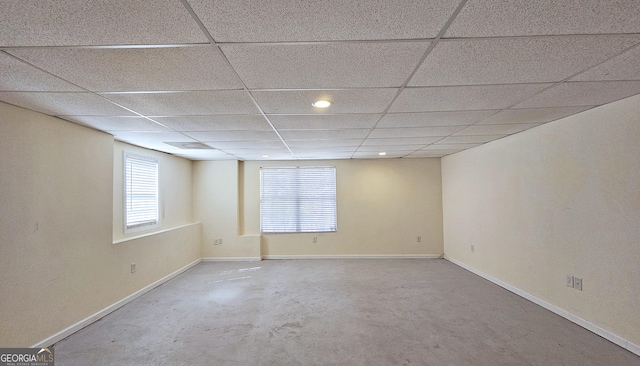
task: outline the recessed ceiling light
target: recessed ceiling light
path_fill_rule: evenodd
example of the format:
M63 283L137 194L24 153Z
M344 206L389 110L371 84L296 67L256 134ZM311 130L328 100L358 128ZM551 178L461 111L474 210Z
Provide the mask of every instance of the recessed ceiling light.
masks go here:
M269 158L269 155L265 155L267 154L260 156L263 158Z
M320 100L313 103L312 104L313 107L320 108L326 108L330 106L332 104L328 101L324 100Z
M379 152L378 155L381 156L385 156L386 154L386 152Z

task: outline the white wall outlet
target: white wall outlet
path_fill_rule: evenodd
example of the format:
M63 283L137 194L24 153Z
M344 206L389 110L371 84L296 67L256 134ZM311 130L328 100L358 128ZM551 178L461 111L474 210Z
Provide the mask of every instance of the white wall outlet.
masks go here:
M223 239L219 238L221 239L217 239L219 240L219 245L222 245L223 243Z
M476 246L472 245L470 247L471 252L475 252L475 247Z
M214 245L221 245L222 243L222 239L214 239Z
M565 281L565 285L568 287L574 287L574 277L570 275L566 275Z
M574 277L574 285L573 287L578 290L582 291L582 279L580 278Z
M312 239L313 244L314 243L317 243L317 236L314 236Z
M421 242L421 236L417 236L417 242Z
M131 273L135 273L136 271L136 263L131 263Z

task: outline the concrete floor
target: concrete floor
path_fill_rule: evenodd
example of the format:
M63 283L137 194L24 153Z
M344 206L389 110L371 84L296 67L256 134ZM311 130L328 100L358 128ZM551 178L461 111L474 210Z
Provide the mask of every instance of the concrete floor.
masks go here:
M57 365L374 365L581 365L640 365L639 357L572 323L445 260L402 259L357 260L305 260L203 263L54 345Z

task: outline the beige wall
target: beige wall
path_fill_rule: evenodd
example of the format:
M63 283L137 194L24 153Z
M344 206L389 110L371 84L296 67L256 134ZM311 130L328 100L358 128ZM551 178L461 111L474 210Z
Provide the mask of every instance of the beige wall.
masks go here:
M636 344L640 344L640 160L640 95L584 112L534 129L447 157L442 159L445 255L563 309ZM564 286L567 273L583 279L583 292ZM470 245L475 245L475 252L471 252Z
M31 111L0 103L0 344L4 347L28 347L105 308L153 282L200 258L200 226L196 225L118 244L112 244L114 231L114 144L112 136ZM192 184L190 175L177 178L176 187L166 186L165 193ZM189 170L190 162L170 159L180 175ZM191 217L170 218L167 223L188 223ZM183 203L165 202L166 208L176 207L184 214ZM137 273L130 274L131 262L137 262Z
M290 162L256 161L238 163L234 161L196 162L194 169L194 207L197 217L203 224L203 256L252 257L259 256L252 238L260 236L260 175L260 166L336 166L337 171L338 221L338 231L334 233L274 234L262 236L261 255L439 255L443 254L440 159L381 159L371 160L302 161ZM218 238L223 239L223 245L213 245L213 241ZM422 243L416 243L417 235L422 237ZM317 244L311 241L315 235L318 239Z
M235 257L260 259L260 237L243 235L240 231L239 224L239 207L240 195L239 182L241 177L240 170L244 163L233 160L228 161L202 161L194 162L194 205L193 203L195 220L202 222L202 256L206 258L213 257ZM222 239L222 245L214 245L215 239Z

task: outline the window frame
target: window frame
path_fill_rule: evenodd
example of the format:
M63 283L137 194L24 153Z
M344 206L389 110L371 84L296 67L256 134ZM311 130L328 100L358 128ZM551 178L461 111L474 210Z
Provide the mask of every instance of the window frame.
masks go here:
M148 230L160 227L161 223L161 208L160 179L160 162L158 158L130 151L123 151L123 187L122 191L123 199L123 230L125 234ZM127 186L127 159L140 160L155 163L157 167L156 174L156 198L157 204L156 209L157 213L155 222L149 221L130 226L128 222L127 195L128 191Z
M260 209L260 234L294 234L317 233L336 233L338 230L338 211L337 204L338 200L337 185L337 170L335 166L286 166L282 167L260 167L260 192L259 197ZM334 223L333 227L328 230L322 230L316 227L312 230L304 231L300 230L300 212L296 217L298 231L265 231L264 224L263 199L263 170L269 170L271 169L290 169L293 171L299 171L305 169L331 169L333 174L333 195L334 199L333 214ZM297 206L300 206L299 199Z

